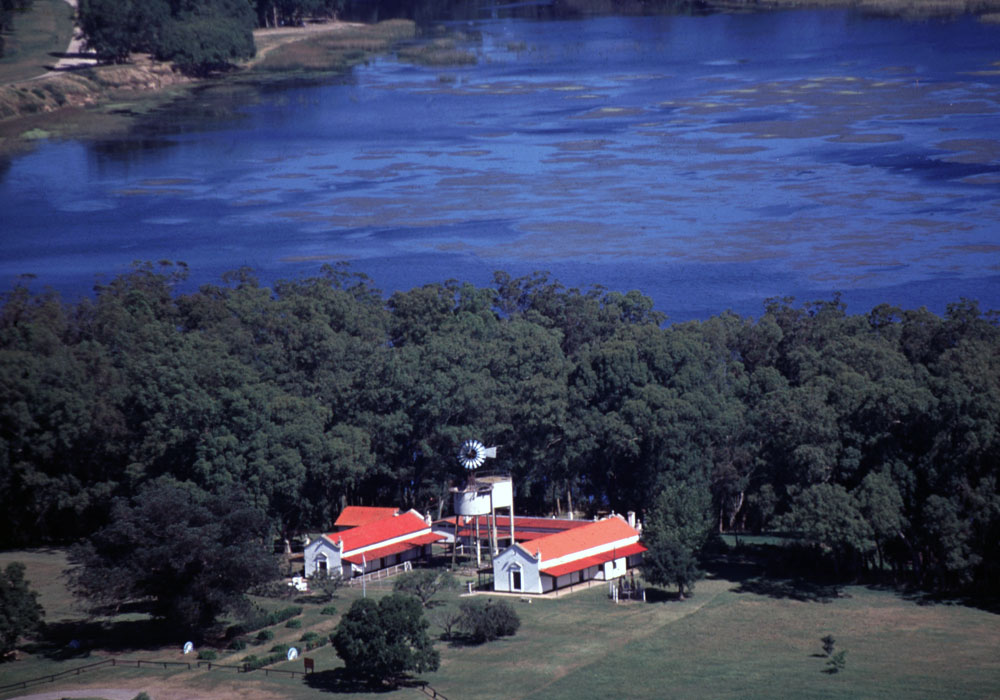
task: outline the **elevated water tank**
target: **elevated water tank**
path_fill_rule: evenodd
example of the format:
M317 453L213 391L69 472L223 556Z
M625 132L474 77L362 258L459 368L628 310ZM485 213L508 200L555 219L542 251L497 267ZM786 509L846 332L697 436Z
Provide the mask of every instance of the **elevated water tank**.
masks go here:
M488 515L492 509L511 508L513 504L513 497L512 478L508 475L496 475L492 476L477 476L474 481L461 488L453 488L453 507L456 514L465 516Z

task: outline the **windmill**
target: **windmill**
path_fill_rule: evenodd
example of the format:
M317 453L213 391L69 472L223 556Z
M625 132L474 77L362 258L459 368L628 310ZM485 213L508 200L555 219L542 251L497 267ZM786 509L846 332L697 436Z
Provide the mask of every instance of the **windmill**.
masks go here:
M456 519L455 536L457 545L460 516L470 516L474 517L477 565L481 564L479 528L480 516L486 515L489 526L490 549L493 556L498 552L495 509L500 508L508 508L510 515L510 539L514 540L513 489L510 475L490 474L476 479L476 471L489 459L495 459L497 455L497 447L486 447L480 440L468 439L461 444L457 456L458 462L468 474L467 484L461 488L452 488L454 510Z
M470 472L470 479L473 478L475 470L482 466L487 458L496 458L497 447L485 447L481 441L470 439L462 443L461 447L458 454L458 461L464 468Z

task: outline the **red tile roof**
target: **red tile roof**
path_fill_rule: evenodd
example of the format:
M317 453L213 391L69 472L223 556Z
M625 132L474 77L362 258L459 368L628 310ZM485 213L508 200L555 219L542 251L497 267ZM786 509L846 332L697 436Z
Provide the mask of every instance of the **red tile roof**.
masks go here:
M638 536L638 532L623 519L616 515L602 520L588 523L584 526L568 530L533 540L521 546L533 556L541 552L543 568L546 561L550 561L599 546L608 545L621 540Z
M355 506L347 506L339 515L334 525L336 528L358 527L375 521L396 515L399 509L392 507L377 507Z
M548 568L540 569L540 573L555 577L578 571L610 561L647 551L646 547L638 542L600 554L583 558Z
M436 542L444 537L434 533L430 533L400 542L382 547L369 550L343 558L343 560L359 565L365 562L370 562L418 547Z
M590 521L532 517L515 515L514 521L515 529L515 540L522 541L533 539L562 531L587 525ZM475 535L475 518L460 518L458 536L463 537L471 537ZM510 523L510 516L497 516L496 525L499 535L509 537ZM478 516L480 527L480 536L484 539L488 537L488 516ZM442 525L454 527L454 518L448 520L440 521Z
M384 518L346 531L324 535L331 541L335 543L340 539L343 543L342 554L348 554L352 551L404 536L419 533L430 528L422 517L412 510L388 518Z

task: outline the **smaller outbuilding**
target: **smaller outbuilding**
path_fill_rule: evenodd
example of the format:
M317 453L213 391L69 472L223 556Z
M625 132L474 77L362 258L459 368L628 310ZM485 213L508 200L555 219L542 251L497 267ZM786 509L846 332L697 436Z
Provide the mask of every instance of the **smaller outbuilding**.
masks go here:
M305 576L341 576L346 579L426 558L430 555L432 543L443 539L442 535L432 532L430 523L416 511L410 510L374 520L363 525L339 532L323 535L309 543L304 549Z
M639 564L646 549L639 541L640 533L620 516L614 515L605 519L587 523L582 526L512 545L498 555L493 561L494 591L542 594L590 580L609 581L626 575L629 569Z

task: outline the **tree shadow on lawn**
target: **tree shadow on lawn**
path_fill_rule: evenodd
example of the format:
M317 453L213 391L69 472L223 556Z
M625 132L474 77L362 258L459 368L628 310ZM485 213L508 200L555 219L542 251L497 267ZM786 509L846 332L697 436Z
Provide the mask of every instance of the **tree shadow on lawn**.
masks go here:
M304 684L310 688L330 693L353 694L369 693L374 694L379 694L391 692L400 688L418 688L426 684L426 682L406 677L397 680L394 684L388 683L372 683L367 680L351 674L343 667L330 670L310 673L304 677Z
M1000 615L1000 598L996 595L971 596L928 591L911 588L901 589L898 585L876 584L869 584L868 588L872 590L881 590L894 592L898 594L905 600L913 602L920 606L943 605L954 605L973 608L994 614Z
M836 599L850 596L844 594L840 585L809 580L802 578L776 579L760 577L743 581L730 590L737 593L750 593L766 596L777 599L791 599L803 602L810 602L829 603Z
M120 621L82 620L64 621L46 624L44 634L33 651L54 660L65 660L89 656L91 650L100 649L112 652L125 652L140 649L151 649L173 644L179 648L187 640L183 639L163 621L150 619Z

